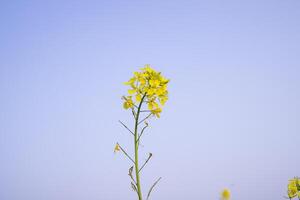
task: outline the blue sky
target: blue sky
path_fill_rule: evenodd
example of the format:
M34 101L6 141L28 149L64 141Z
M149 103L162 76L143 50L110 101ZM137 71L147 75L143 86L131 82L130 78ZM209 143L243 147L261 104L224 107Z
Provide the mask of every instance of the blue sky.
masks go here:
M300 161L298 157L300 136L300 57L300 2L296 0L250 1L153 1L0 1L0 8L0 177L0 199L7 200L115 200L136 198L130 187L128 168L132 165L121 155L113 155L114 144L118 141L127 148L133 147L130 136L117 122L121 119L130 125L130 114L122 109L121 96L126 93L126 88L122 83L132 76L132 72L148 63L172 80L169 85L170 97L160 119L150 121L151 128L145 135L141 152L145 154L152 152L154 157L142 174L142 188L145 193L157 176L163 178L152 195L152 199L162 200L203 199L218 199L219 193L225 186L231 189L233 198L247 200L283 199L288 179L300 175Z

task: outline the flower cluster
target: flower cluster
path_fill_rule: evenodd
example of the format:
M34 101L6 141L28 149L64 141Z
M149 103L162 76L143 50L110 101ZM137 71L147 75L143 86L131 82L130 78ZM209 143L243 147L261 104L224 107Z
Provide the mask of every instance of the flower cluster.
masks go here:
M160 72L158 72L153 69L147 64L140 72L134 72L134 76L127 82L124 84L130 86L130 88L128 91L128 96L123 96L124 104L123 102L123 107L126 109L137 107L139 107L136 105L144 102L147 103L148 110L157 117L159 117L162 110L162 107L168 99L168 94L167 85L169 80L162 76Z
M289 180L289 181L287 193L289 198L291 199L298 196L299 200L300 198L300 180L299 178L295 178L291 180Z

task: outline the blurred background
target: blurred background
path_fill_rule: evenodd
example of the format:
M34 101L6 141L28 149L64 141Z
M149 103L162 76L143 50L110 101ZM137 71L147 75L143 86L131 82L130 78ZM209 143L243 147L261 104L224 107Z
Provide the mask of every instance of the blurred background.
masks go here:
M169 87L170 97L159 120L149 120L150 127L143 137L140 161L147 159L148 152L153 152L153 158L142 171L142 189L145 195L156 178L162 176L162 180L152 193L152 200L218 199L222 189L226 187L231 190L233 199L254 200L283 199L289 179L300 175L299 145L300 139L300 19L300 1L295 0L197 1L115 1L4 1L0 3L0 200L136 200L136 195L130 187L130 180L127 174L131 163L121 153L113 154L114 145L117 141L132 154L132 137L117 121L122 120L132 127L133 123L130 112L123 110L121 96L128 92L123 83L145 64L149 64L171 80Z

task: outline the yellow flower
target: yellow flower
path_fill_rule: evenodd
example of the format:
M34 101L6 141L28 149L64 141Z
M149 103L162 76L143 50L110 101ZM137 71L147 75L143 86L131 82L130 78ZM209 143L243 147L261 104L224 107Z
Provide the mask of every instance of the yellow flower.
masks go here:
M118 143L117 142L114 149L114 153L118 152L119 150L120 152L120 147Z
M134 77L129 80L129 81L124 83L125 85L129 85L134 86L134 84L136 80L136 78Z
M123 104L124 109L128 109L133 107L134 105L133 101L132 100L132 96L127 96L129 97L123 97L124 101L125 100Z
M151 113L155 115L155 116L159 118L160 116L160 114L162 110L161 108L155 108L157 109L151 110Z
M160 96L159 99L160 102L162 106L163 106L168 99L168 97L166 96Z
M158 103L155 101L155 98L151 99L148 101L148 109L151 111L159 107Z
M290 180L289 181L287 192L288 196L290 199L296 197L296 196L300 197L300 180L299 178L295 178Z
M231 195L229 190L228 189L224 189L221 193L221 199L224 200L229 200Z
M157 95L160 96L164 96L166 92L166 85L162 86L156 89Z
M133 77L128 80L125 84L131 87L128 91L129 96L125 100L123 107L126 109L131 108L135 105L139 105L141 103L147 103L148 110L152 112L154 116L158 117L162 110L162 108L168 99L168 92L167 87L169 80L162 76L161 73L156 71L147 64L147 65L138 72L134 72ZM133 102L132 97L136 100ZM143 98L143 102L141 102L142 100Z

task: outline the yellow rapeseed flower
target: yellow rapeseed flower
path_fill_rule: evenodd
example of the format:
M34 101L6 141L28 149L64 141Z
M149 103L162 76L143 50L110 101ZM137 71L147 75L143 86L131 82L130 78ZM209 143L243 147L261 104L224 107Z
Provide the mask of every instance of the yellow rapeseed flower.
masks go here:
M162 76L160 72L158 72L152 68L148 64L138 72L134 72L133 77L128 80L129 81L124 84L130 86L130 89L128 89L128 96L123 98L125 100L122 106L126 109L132 108L140 104L142 99L144 99L142 103L146 103L149 110L154 116L159 117L162 110L162 108L168 99L168 92L167 87L169 80ZM135 99L135 101L132 100Z
M289 181L287 188L287 193L289 198L291 199L297 196L300 198L300 180L299 178L295 178L290 180Z
M118 143L117 142L114 149L114 153L118 152L119 150L120 152L120 147Z
M229 200L231 195L229 190L228 189L224 189L221 193L221 200Z
M124 109L128 109L133 107L134 105L132 98L132 96L126 96L128 97L123 97L124 101L125 100L123 104Z
M155 116L159 118L160 116L160 114L162 110L161 108L155 108L157 109L151 110L151 113L155 115Z

